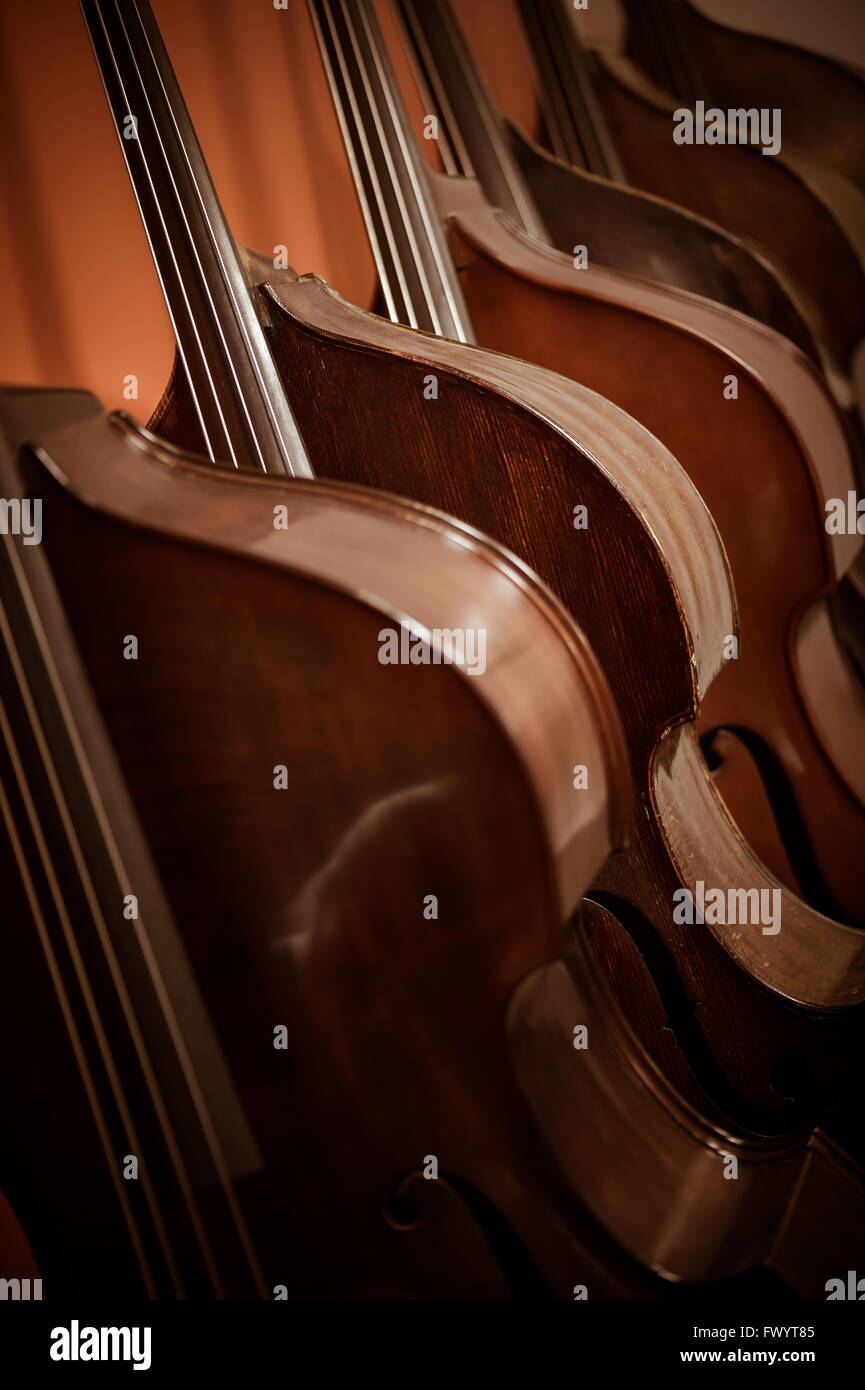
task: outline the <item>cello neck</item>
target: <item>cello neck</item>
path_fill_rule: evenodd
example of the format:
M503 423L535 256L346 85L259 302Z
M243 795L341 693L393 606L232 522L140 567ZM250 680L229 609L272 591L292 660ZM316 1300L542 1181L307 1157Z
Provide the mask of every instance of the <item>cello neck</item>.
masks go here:
M383 38L369 0L307 0L341 128L389 316L394 321L463 342L475 342L474 329L434 201L424 159L417 148L409 119L402 101Z
M81 6L174 328L178 347L210 459L242 469L311 477L312 471L255 309L249 285L148 0L81 0Z
M590 68L569 12L561 0L518 0L518 6L539 74L545 121L554 153L574 166L619 183L627 183L627 177L613 135L595 91Z
M510 147L499 111L480 75L448 0L395 0L410 43L419 80L437 111L441 130L439 145L447 172L479 179L491 203L508 214L525 232L547 240L543 220Z
M691 50L682 20L682 5L676 0L641 0L638 4L630 2L626 5L630 30L630 45L637 59L656 81L676 97L690 105L707 96L699 66Z

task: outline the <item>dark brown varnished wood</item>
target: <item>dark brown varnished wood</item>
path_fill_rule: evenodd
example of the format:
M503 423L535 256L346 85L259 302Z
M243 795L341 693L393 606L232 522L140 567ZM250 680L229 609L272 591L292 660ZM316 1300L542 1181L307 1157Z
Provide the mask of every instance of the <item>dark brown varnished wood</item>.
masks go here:
M680 807L667 799L657 819L650 809L658 794L649 749L674 716L657 705L659 688L668 691L675 668L650 657L664 606L630 570L643 545L624 513L604 524L603 483L562 435L548 434L543 446L545 522L528 506L525 494L539 484L531 469L540 438L521 407L493 428L478 426L484 396L475 380L445 366L453 347L411 334L411 350L396 363L381 339L410 344L403 331L377 325L361 314L338 301L313 279L280 289L280 301L294 312L281 318L276 357L300 388L302 430L319 467L318 439L338 476L354 475L358 458L341 445L332 405L349 401L354 435L375 443L364 479L407 487L405 433L408 428L427 462L423 474L412 472L411 485L422 496L447 496L449 505L482 507L485 520L548 572L558 591L579 609L614 677L632 753L640 746L645 780L637 801L637 846L627 854L614 856L583 912L592 936L577 977L578 986L605 976L629 1022L628 1067L643 1075L642 1047L667 1080L646 1104L670 1118L668 1085L719 1128L703 1153L707 1174L678 1250L654 1265L685 1278L729 1277L766 1258L795 1175L810 1153L807 1132L768 1146L745 1137L730 1116L761 1130L786 1127L819 1112L853 1144L856 1128L839 1090L838 1056L860 1065L857 1016L821 1021L772 1005L700 928L674 928L670 908L674 890L705 871L671 858L670 842L685 853L680 818L696 820L695 832L723 881L745 883L757 864L732 866L718 837L719 810L704 824L685 772L703 768L687 724L662 742L658 757L673 768L668 785L684 789ZM613 1217L608 1194L636 1181L628 1144L616 1122L610 1132L623 1147L614 1188L604 1181L608 1160L600 1156L579 1082L569 1104L556 1106L555 1095L569 1095L545 1048L551 1016L546 1010L539 1021L542 1069L533 1067L534 1042L516 1041L515 1070L572 1193L584 1192L591 1209L642 1259L670 1216L664 1204L622 1201ZM753 1154L774 1197L757 1233L742 1208L737 1240L718 1255L719 1227L710 1220L731 1127L742 1137L730 1141L741 1158ZM784 1276L813 1297L813 1271L838 1260L850 1228L830 1207L825 1211L821 1264L799 1254ZM549 518L568 513L573 496L584 498L599 525L576 550L567 524L557 533ZM474 465L469 483L458 471L442 482L438 462L447 440L457 440ZM594 1177L584 1189L582 1171L548 1130L551 1113L579 1146ZM670 1202L695 1200L675 1160L669 1168ZM423 384L431 369L439 379L439 399L424 402ZM802 1059L798 1094L790 1095L791 1058ZM700 568L712 547L706 534L691 559ZM599 400L608 448L615 419ZM665 1142L649 1124L650 1146L659 1157ZM401 400L399 416L380 408L384 397ZM628 614L625 627L610 624L609 613ZM814 1210L810 1197L802 1197L801 1220ZM642 1212L647 1221L640 1232L627 1225ZM592 1016L606 1038L604 1008ZM618 513L622 497L613 489L607 497ZM591 441L603 460L604 434ZM673 1133L694 1133L675 1120ZM524 392L531 370L521 368ZM365 320L371 337L361 346Z
M3 396L3 486L30 487L43 501L43 543L35 555L7 536L3 556L2 742L0 749L3 868L14 916L2 985L3 1087L11 1116L0 1177L30 1239L49 1296L271 1297L280 1284L294 1297L567 1297L575 1280L609 1295L653 1296L654 1284L627 1265L584 1217L565 1226L540 1178L544 1167L509 1069L504 1037L506 1001L525 973L562 952L562 926L605 852L626 833L628 771L606 684L580 633L530 572L485 539L430 509L332 484L270 482L207 469L100 412L90 397ZM462 666L380 664L379 629L402 618L423 628L486 625L486 670L472 677ZM14 1058L50 1045L56 1104L46 1105ZM29 594L62 683L62 710L17 600ZM113 863L125 860L141 914L132 922L102 863L110 844ZM64 1158L79 1187L44 1199L62 1123ZM558 759L590 765L591 789L578 795L558 775ZM124 1185L118 1171L127 1152L139 1157L141 1181ZM439 1158L440 1183L414 1181L428 1153ZM124 633L138 637L138 660L123 660ZM213 1056L221 1058L225 1083L214 1100ZM274 789L274 764L287 766L288 790ZM274 528L274 506L287 507L288 528ZM426 894L437 895L438 917L424 917ZM286 1025L286 1048L274 1048L274 1028ZM86 763L92 774L88 796L78 775Z
M582 248L591 261L703 293L770 323L797 342L797 322L775 282L775 298L783 301L767 313L767 302L732 296L729 287L712 278L712 257L727 263L728 281L748 284L747 249L728 234L663 202L623 187L625 173L595 97L591 65L581 47L569 11L556 0L526 0L519 8L543 83L543 108L551 131L574 159L584 159L603 180L553 159L510 127L510 150L501 118L478 70L448 0L417 6L413 0L398 0L418 78L427 90L427 106L435 104L442 126L438 140L447 173L479 177L488 200L531 237L547 240L569 254ZM758 732L741 725L725 735L751 763L748 789L736 788L728 766L719 769L717 785L727 788L728 805L749 805L748 838L767 847L779 840L763 790L755 800L751 793L755 775L762 776L782 811L787 851L779 844L769 857L793 884L790 855L802 866L799 881L820 892L814 853L772 751ZM831 743L838 768L846 768L848 747L864 724L851 670L840 676L844 661L830 623L824 620L820 654L809 653L810 669L821 672L821 703L837 725ZM822 345L819 356L854 443L861 451L861 433L851 407L851 387ZM737 371L742 352L717 316L713 335L734 352L727 368ZM681 306L669 300L662 314L684 326ZM739 546L735 568L750 563L752 549ZM618 303L629 307L628 283L620 282ZM615 341L601 338L601 354L615 352ZM714 507L717 484L702 488ZM656 411L654 429L662 430L664 411ZM443 183L441 203L447 215L448 197ZM827 673L833 662L840 672L833 680Z

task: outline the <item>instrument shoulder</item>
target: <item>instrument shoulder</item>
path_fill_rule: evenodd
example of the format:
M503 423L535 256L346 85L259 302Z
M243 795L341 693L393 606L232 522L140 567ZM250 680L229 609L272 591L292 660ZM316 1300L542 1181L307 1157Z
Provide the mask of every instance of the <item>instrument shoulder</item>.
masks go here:
M394 353L419 366L449 372L484 389L494 412L496 401L508 403L579 455L581 468L588 464L599 476L613 517L627 512L642 532L675 596L683 638L690 653L697 691L705 690L719 670L723 637L736 629L735 603L727 560L716 529L702 499L674 458L652 434L605 398L556 373L501 353L457 343L392 323L348 303L318 276L302 276L292 288L279 293L270 285L267 290L272 303L314 333L332 341Z

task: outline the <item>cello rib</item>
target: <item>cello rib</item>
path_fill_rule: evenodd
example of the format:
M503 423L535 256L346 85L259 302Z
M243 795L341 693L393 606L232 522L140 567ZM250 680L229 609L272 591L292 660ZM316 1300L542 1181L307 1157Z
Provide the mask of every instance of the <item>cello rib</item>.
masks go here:
M708 1122L677 1095L642 1052L587 949L581 924L572 933L567 961L544 966L520 983L511 1000L508 1015L509 1046L513 1069L563 1177L630 1253L668 1279L690 1282L728 1278L762 1263L779 1272L804 1298L824 1298L826 1283L865 1239L865 1174L819 1131L767 1142ZM570 1042L574 1017L585 1021L592 1043L585 1051L576 1053ZM725 1178L734 1160L737 1180Z

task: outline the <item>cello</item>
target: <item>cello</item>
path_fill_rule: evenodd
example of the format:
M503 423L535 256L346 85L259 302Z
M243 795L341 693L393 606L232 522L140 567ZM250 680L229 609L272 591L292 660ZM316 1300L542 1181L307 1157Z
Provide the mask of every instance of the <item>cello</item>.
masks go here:
M6 1117L1 1184L32 1246L46 1295L251 1298L335 1287L350 1296L368 1279L434 1293L442 1245L454 1248L465 1291L501 1291L508 1283L487 1249L471 1200L445 1194L410 1240L388 1206L418 1139L495 1204L497 1182L529 1196L515 1201L537 1247L559 1239L520 1159L520 1125L494 1045L497 995L558 944L560 912L569 912L606 850L624 835L627 775L609 694L582 636L532 576L488 541L429 509L355 489L216 470L167 448L124 417L106 417L86 394L6 390L2 395L4 493L39 498L44 529L39 548L5 535L2 562L2 746L0 757L3 863L14 958L2 981ZM382 623L406 621L420 634L456 627L460 618L487 623L484 671L455 662L389 667L376 660ZM343 1127L365 1070L373 1098L390 1070L401 1124L377 1131L374 1112L355 1128L357 1188L333 1209ZM452 1082L446 1058L470 1046L462 1027L472 1030L464 1156L446 1143L442 1126ZM390 1008L368 1027L369 970L391 949L394 986L418 1023L413 1039ZM594 786L586 797L563 796L553 773L559 757L587 758ZM28 1052L53 1059L51 1098L13 1060ZM441 906L441 925L399 941L431 889ZM474 835L500 847L506 827L520 826L507 872ZM473 1000L460 1023L454 954ZM51 1179L59 1133L64 1134L64 1185ZM292 777L283 796L271 767L281 754ZM408 836L415 853L396 870L394 851ZM302 1064L312 1034L321 1038L315 1066ZM131 627L139 664L121 657ZM491 1014L480 1024L482 990L490 990ZM291 517L287 531L274 525L275 508ZM527 916L548 940L528 939ZM338 1041L350 1025L351 1053ZM479 1167L464 1161L473 1142Z

